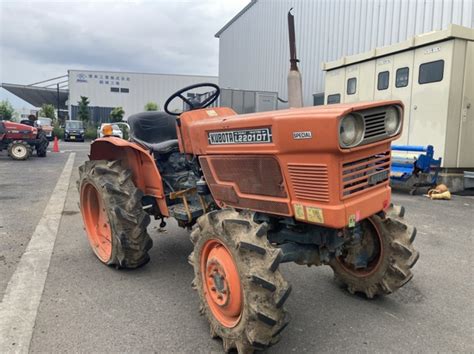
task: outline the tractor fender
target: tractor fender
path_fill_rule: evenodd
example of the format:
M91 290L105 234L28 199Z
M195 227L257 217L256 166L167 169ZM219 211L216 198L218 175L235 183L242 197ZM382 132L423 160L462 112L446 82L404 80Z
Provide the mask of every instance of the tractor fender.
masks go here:
M97 138L91 145L91 150L89 156L90 160L121 160L124 165L132 171L134 185L146 195L155 197L160 211L161 215L165 216L169 216L168 206L167 208L162 178L156 164L152 153L138 144L119 138L113 137Z

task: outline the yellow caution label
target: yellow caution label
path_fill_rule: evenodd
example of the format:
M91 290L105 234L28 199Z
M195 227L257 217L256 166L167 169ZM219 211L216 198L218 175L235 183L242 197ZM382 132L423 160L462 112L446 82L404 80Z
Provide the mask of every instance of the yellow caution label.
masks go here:
M356 216L357 215L353 214L349 216L348 222L348 226L350 227L354 227L356 223Z
M324 223L324 219L323 210L319 208L310 207L306 207L307 217L308 217L308 221L322 224Z
M208 115L208 116L213 117L218 116L217 112L214 110L208 110L206 111Z
M294 206L295 218L304 220L305 218L304 207L300 204L294 204Z

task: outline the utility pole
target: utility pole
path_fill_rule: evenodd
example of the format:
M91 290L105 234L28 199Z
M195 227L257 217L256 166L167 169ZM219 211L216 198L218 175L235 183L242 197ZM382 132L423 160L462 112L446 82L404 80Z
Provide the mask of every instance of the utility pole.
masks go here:
M57 85L57 119L60 124L60 116L59 118L60 106L59 108L60 104L59 87L59 82Z

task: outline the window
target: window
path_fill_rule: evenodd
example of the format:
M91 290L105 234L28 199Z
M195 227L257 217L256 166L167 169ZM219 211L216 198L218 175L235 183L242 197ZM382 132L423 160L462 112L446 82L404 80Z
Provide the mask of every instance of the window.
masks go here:
M341 94L332 94L327 96L327 104L335 104L340 103Z
M324 105L324 93L316 93L318 94L313 94L313 106Z
M389 71L383 71L378 74L377 89L380 90L386 90L389 86Z
M442 81L443 77L444 69L444 60L435 61L426 63L420 65L419 70L418 84L425 84L429 83Z
M409 68L407 67L403 67L405 68L401 68L397 69L396 74L396 79L395 86L398 88L404 87L408 86L409 78Z
M129 93L129 89L127 88L122 88L119 90L123 93Z
M117 87L111 87L110 90L112 92L119 92L119 88Z
M357 83L357 79L355 78L349 78L347 81L347 94L350 95L354 94L356 93Z

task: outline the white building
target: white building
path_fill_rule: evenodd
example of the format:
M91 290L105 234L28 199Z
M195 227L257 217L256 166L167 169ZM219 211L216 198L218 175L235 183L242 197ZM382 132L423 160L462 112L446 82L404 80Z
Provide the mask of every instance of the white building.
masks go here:
M8 83L1 83L0 87L19 97L38 109L44 104L51 104L57 109L61 117L69 117L69 119L77 119L78 103L83 95L88 98L92 122L109 122L111 110L117 107L122 107L125 112L125 118L133 114L144 111L144 106L149 102L156 103L162 111L167 98L177 91L187 86L200 83L217 83L219 79L215 76L181 75L142 73L110 71L68 70L68 74L48 79L28 85L23 85ZM170 106L170 110L183 110L183 104L181 100L175 99ZM206 89L192 90L192 93L204 93Z
M222 88L228 88L264 91L276 91L283 100L287 98L287 75L289 68L289 54L287 14L291 7L295 16L297 55L301 61L299 65L303 79L304 105L313 105L313 95L324 92L324 74L321 68L321 63L336 60L342 57L403 41L415 35L445 28L451 23L474 28L474 2L470 0L446 0L442 1L412 0L342 0L338 1L320 0L253 0L215 35L219 38L219 83Z
M176 91L190 85L204 82L217 83L218 79L214 76L203 76L156 74L100 71L76 70L68 70L68 77L69 96L67 104L70 118L75 119L78 108L78 103L83 95L88 98L93 120L104 120L113 108L120 107L124 109L126 117L132 114L144 111L144 107L147 102L153 102L159 105L159 110L163 110L165 102L170 95ZM177 99L172 102L171 110L183 110L183 102Z

